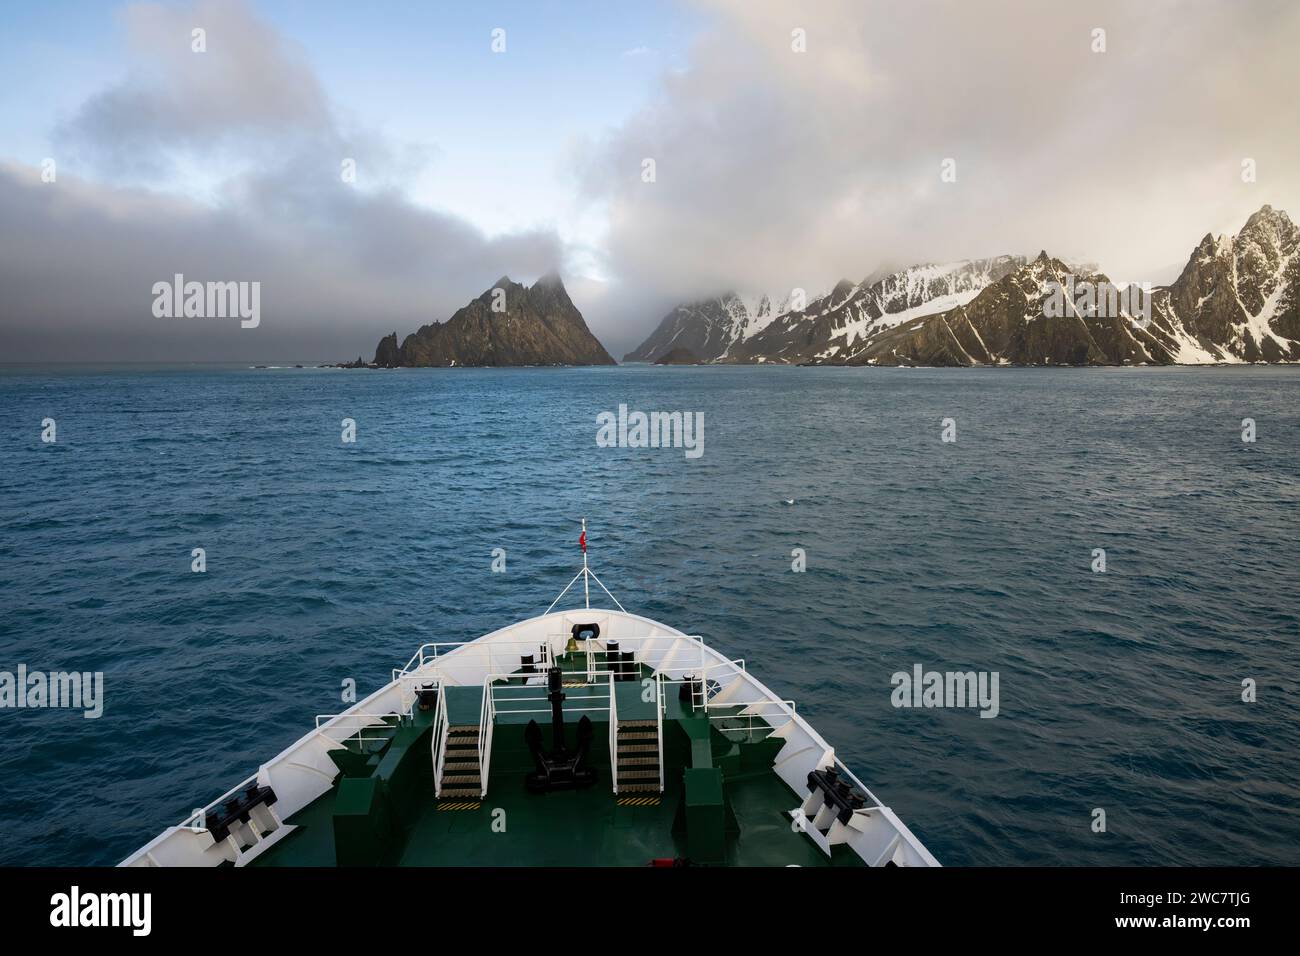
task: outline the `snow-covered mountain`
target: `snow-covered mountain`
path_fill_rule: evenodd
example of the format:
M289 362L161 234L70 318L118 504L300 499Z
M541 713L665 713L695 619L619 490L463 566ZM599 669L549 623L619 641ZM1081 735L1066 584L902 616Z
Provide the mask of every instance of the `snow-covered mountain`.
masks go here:
M1151 315L1138 319L1127 311L1071 304L1060 314L1044 307L1057 284L1110 284L1093 264L1068 264L1043 252L1034 259L1014 256L917 266L856 283L843 281L799 310L772 308L770 295L749 301L735 295L676 309L628 360L651 360L676 345L684 345L705 361L757 363L959 365L994 364L1203 364L1219 362L1300 362L1300 229L1281 211L1266 205L1253 214L1236 237L1204 237L1179 277L1172 285L1151 290Z
M1027 261L1025 257L1003 256L995 258L920 265L902 270L874 274L859 282L843 281L827 292L803 294L803 308L791 308L798 291L790 290L780 296L765 294L746 296L733 293L680 306L668 314L645 342L624 357L624 361L652 361L676 347L684 347L706 362L745 363L770 362L790 363L836 361L852 353L851 344L920 315L939 311L969 301L991 282Z
M1191 364L1300 361L1300 229L1281 211L1265 206L1251 216L1237 236L1204 237L1175 283L1152 290L1150 323L1139 321L1123 307L1115 315L1098 308L1080 310L1072 305L1059 317L1048 316L1045 303L1054 285L1072 277L1075 284L1109 282L1105 274L1086 274L1044 254L987 287L968 303L867 338L845 355L833 357L835 364L973 365L977 364L1068 365Z
M1110 282L1105 275L1067 264L1044 253L996 280L967 302L938 313L923 315L859 341L831 364L908 365L944 366L1005 365L1149 364L1157 360L1158 347L1152 335L1140 327L1135 316L1121 306L1112 315L1108 308L1079 309L1074 301L1062 299L1062 315L1052 315L1046 303L1057 287L1088 282L1095 288Z
M990 284L1025 263L1025 257L1001 256L995 258L921 265L888 274L873 281L851 282L842 280L828 293L812 300L802 311L786 311L768 323L762 331L735 345L723 362L842 363L864 342L917 316L936 313L968 302Z
M760 332L777 316L788 309L789 297L777 298L764 294L745 296L730 292L724 295L679 306L663 318L653 333L638 348L624 356L625 362L654 361L676 348L686 348L702 361L710 362L725 358L733 346Z
M1175 283L1154 293L1152 330L1169 355L1168 361L1183 364L1223 362L1300 362L1300 230L1283 211L1265 205L1250 217L1236 237L1205 235Z

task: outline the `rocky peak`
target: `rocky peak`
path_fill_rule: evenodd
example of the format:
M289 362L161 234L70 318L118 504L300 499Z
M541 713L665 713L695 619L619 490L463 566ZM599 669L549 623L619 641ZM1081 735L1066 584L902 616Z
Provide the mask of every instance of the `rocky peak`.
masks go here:
M533 307L540 312L562 318L567 317L580 316L572 302L558 273L550 272L543 276L524 292Z
M1282 232L1288 231L1295 228L1294 224L1284 210L1275 210L1270 204L1265 204L1248 218L1241 233L1249 233L1262 228L1267 228Z
M1198 244L1193 253L1194 257L1199 256L1203 258L1212 258L1215 252L1216 240L1212 233L1207 232Z
M424 325L397 346L395 333L382 339L376 351L376 364L386 367L416 366L590 365L615 363L591 333L578 309L571 301L558 274L549 273L529 288L504 276L444 322ZM492 308L499 298L499 289L505 292L505 313Z
M1036 300L1047 293L1049 283L1064 283L1068 275L1073 275L1077 279L1090 277L1086 270L1080 270L1049 254L1043 249L1035 259L1009 273L1002 282L1017 287L1031 300Z
M657 327L643 343L624 357L625 361L653 361L676 347L686 348L701 361L706 362L724 358L731 350L766 327L776 316L779 310L772 305L776 298L767 294L745 297L729 290L720 295L683 303L665 315Z
M849 279L842 279L833 286L830 296L830 303L827 304L832 308L842 303L856 290L857 285Z

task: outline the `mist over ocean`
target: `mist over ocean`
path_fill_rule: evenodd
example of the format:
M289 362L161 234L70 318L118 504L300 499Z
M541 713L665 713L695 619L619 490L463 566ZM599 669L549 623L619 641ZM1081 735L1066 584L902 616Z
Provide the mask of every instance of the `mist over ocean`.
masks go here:
M466 640L544 610L580 566L579 518L587 517L591 565L627 609L703 636L800 709L852 768L944 864L1295 864L1300 838L1300 728L1295 719L1300 670L1300 369L1285 367L1028 370L723 367L368 371L104 366L0 369L0 669L104 671L104 716L90 721L74 710L0 710L0 864L111 864L223 792L312 728L315 715L341 711L340 684L353 677L362 696L385 682L422 642ZM1000 715L982 720L975 709L895 709L889 677L913 668L1000 672ZM704 412L704 452L596 447L597 415L623 404L634 410ZM356 444L340 442L342 418L356 420ZM957 442L940 442L942 418L956 420ZM57 421L57 443L40 442L45 417ZM1107 833L1090 831L1094 807L1106 810ZM191 572L193 548L206 549L207 572ZM807 572L791 572L793 548L806 549ZM491 573L494 548L506 549L506 573ZM1256 420L1257 442L1240 440L1244 417ZM1106 549L1107 572L1091 571L1094 548ZM1241 701L1245 678L1257 682L1257 702Z

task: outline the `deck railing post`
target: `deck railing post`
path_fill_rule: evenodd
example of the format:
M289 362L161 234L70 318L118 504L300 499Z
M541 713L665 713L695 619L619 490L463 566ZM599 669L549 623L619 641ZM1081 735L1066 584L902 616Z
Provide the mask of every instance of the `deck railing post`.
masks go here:
M663 794L664 788L663 720L665 704L663 694L663 676L661 672L656 671L656 708L658 761L659 769L659 791Z
M611 671L608 676L609 702L610 739L611 775L613 793L617 795L618 789L617 727L618 723L614 684L615 674Z

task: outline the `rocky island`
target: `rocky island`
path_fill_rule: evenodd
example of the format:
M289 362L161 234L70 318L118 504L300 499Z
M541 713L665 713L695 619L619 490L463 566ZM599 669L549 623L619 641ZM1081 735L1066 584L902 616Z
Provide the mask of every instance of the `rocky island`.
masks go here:
M558 274L550 273L529 287L504 276L444 322L433 322L406 336L399 346L396 331L378 343L371 368L425 367L579 365L612 365L617 364L591 332L578 308L572 303Z

